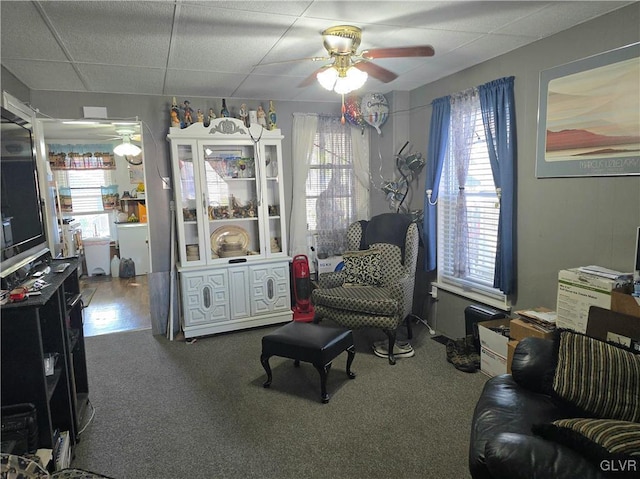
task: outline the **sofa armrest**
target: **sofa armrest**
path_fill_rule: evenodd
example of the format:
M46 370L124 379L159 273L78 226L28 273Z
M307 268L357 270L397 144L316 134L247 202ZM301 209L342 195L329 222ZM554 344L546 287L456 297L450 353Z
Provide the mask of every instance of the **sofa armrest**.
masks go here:
M325 289L339 287L343 285L345 277L345 273L342 271L337 271L333 272L328 272L319 274L318 279L318 283L320 288Z
M531 337L527 337L520 341L516 347L512 362L512 374L515 382L521 386L532 391L545 394L551 394L554 375L557 363L557 355L555 346L553 340Z
M569 448L538 437L514 433L502 433L486 443L485 452L486 466L493 479L536 479L540 478L569 479L575 478L588 479L602 479L606 476L593 464L578 453Z

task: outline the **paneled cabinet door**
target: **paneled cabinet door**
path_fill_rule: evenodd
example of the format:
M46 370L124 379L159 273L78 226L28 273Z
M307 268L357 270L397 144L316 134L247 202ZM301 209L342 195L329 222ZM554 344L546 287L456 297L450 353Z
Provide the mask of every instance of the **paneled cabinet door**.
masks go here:
M275 265L271 264L257 265L251 267L251 303L252 315L264 314L277 311L282 311L290 309L289 270L288 263L280 263Z
M186 327L208 324L213 322L224 321L230 318L229 284L227 270L223 269L219 271L191 272L181 274L183 295L184 322Z
M246 267L235 267L228 270L229 278L231 301L230 305L231 309L231 319L237 319L246 318L251 315L249 295L249 269Z

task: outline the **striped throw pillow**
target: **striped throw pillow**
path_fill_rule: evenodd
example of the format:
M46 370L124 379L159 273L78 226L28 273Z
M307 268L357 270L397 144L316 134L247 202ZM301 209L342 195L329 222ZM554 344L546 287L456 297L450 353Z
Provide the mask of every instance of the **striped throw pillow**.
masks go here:
M558 363L554 377L553 390L562 399L599 418L616 419L625 421L640 422L640 356L605 342L571 331L561 331L559 340Z
M549 424L534 425L533 432L545 438L572 448L596 462L610 456L623 457L635 457L640 459L640 424L626 421L603 419L581 418L555 420Z

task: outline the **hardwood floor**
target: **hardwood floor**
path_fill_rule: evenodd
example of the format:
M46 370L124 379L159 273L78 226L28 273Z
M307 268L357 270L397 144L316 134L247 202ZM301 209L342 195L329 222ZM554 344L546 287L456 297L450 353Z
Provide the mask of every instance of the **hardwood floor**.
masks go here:
M80 279L80 285L84 296L90 296L90 289L95 290L84 310L84 333L85 337L139 329L151 329L148 281L148 275L140 275L133 278L113 278L109 276L96 276L88 277L83 275Z

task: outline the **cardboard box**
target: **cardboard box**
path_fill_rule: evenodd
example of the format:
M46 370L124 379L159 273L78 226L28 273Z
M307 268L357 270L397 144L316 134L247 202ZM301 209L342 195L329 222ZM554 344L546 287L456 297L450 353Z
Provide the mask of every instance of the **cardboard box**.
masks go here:
M527 337L535 337L547 339L552 339L553 335L553 332L547 332L524 320L519 318L511 320L510 325L510 337L515 340L521 340Z
M631 284L616 289L612 291L611 310L640 318L640 297L635 297L630 294L633 290L633 285Z
M481 371L489 376L495 376L507 373L507 357L508 351L507 344L509 340L508 334L508 330L510 322L508 318L494 320L481 322L478 325L481 349ZM493 330L489 328L502 328L507 334L506 336L497 331Z
M508 347L507 354L507 373L510 374L512 373L512 367L511 369L515 349L519 341L515 340L512 340L508 342L507 347Z
M584 334L587 328L588 315L590 306L596 306L611 310L612 291L631 281L627 278L615 279L609 279L605 277L583 272L578 268L559 271L558 279L557 306L557 327L571 329Z
M317 273L320 274L328 272L333 272L337 270L336 268L344 261L341 255L337 256L334 256L323 259L317 259L316 268Z
M593 306L590 310L589 320L587 330L587 335L594 338L615 343L637 353L640 353L640 320L636 317L615 311Z

